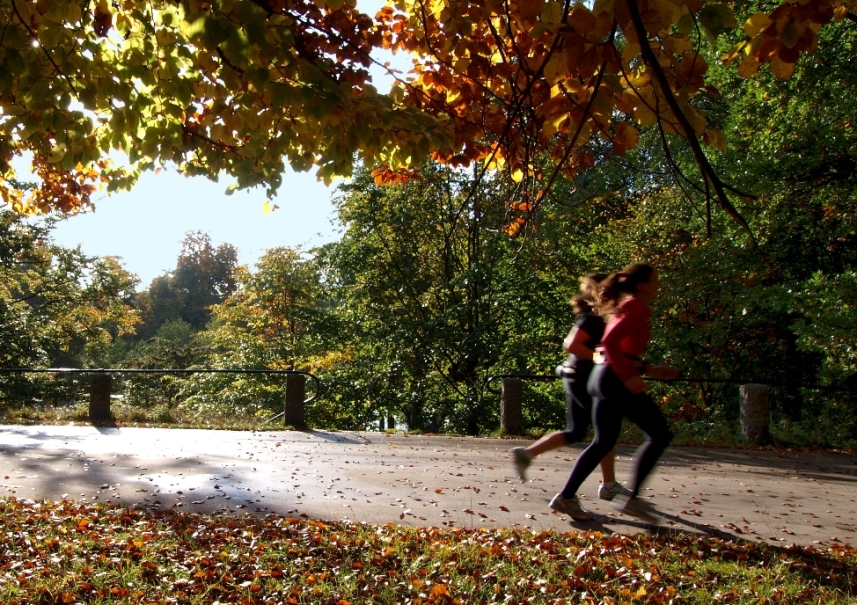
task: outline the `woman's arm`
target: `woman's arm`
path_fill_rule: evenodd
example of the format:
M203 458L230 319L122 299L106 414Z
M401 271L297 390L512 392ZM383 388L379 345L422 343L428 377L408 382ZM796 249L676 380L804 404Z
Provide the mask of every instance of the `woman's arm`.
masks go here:
M563 343L563 347L565 351L576 356L578 359L592 360L594 350L586 344L591 341L591 336L585 331L576 326L571 329Z

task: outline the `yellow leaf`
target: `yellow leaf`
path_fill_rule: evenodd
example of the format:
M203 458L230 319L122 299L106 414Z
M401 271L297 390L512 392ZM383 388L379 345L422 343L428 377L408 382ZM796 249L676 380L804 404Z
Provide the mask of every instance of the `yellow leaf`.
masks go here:
M567 121L569 117L567 113L562 113L546 120L544 124L544 133L546 136L550 136L560 131L563 124Z
M622 49L622 60L627 62L634 58L640 53L641 49L640 45L637 43L629 43Z
M461 57L454 63L454 68L457 73L461 73L465 72L470 65L472 61L469 57Z
M759 59L754 56L746 56L742 61L738 69L738 73L739 77L748 78L752 77L758 72L760 65Z
M639 134L636 128L629 124L625 124L624 133L625 143L628 150L636 148L639 138Z
M451 104L456 102L460 100L462 96L461 89L453 89L447 91L446 96L446 101Z
M707 120L704 112L693 106L684 99L679 99L678 101L683 113L694 130L694 133L698 136L702 134L705 130L707 125Z
M270 213L272 209L272 205L269 201L265 201L263 204L262 209L263 214L266 215Z
M641 125L652 125L656 123L657 117L650 109L648 105L644 104L640 104L634 111L634 120Z
M594 15L581 4L577 4L569 15L568 22L576 31L585 34L594 31L597 25L597 21Z
M567 63L567 57L564 51L558 51L553 54L550 59L544 67L544 75L549 84L553 86L568 74Z
M715 129L707 129L704 134L703 137L704 142L710 145L716 149L722 152L726 151L727 141L726 136L722 131Z
M520 169L516 169L511 173L511 177L514 182L520 182L524 179L524 174L522 170Z
M640 597L648 595L647 594L647 592L644 587L641 586L636 592L634 596L636 597Z
M762 13L758 13L751 16L744 25L744 31L751 38L756 36L769 26L772 22L768 15Z
M784 80L789 78L793 73L795 69L795 63L786 63L781 60L777 54L772 59L770 64L771 66L771 72L777 77Z

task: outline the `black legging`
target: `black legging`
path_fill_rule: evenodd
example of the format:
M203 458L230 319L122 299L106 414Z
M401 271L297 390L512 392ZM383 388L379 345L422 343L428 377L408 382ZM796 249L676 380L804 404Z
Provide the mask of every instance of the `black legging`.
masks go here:
M592 398L588 391L588 382L593 364L579 361L575 369L574 377L565 377L563 381L566 395L567 411L567 429L562 431L569 445L579 442L585 437L592 422Z
M647 393L632 394L617 377L609 365L603 364L594 368L589 381L589 392L593 399L593 410L592 419L595 429L595 439L578 458L562 493L563 498L573 498L582 484L600 462L615 446L621 431L622 420L626 417L639 427L648 437L635 453L636 465L630 488L633 497L637 495L642 484L674 436L659 408Z

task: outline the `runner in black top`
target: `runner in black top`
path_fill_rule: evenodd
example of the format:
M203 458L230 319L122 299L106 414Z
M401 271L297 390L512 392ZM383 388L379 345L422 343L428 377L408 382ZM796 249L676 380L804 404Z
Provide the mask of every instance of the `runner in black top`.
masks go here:
M592 400L587 390L587 382L594 366L593 355L603 336L605 324L601 316L594 313L592 306L596 298L598 285L608 275L596 273L588 275L581 280L580 293L572 299L572 306L579 317L563 343L563 347L569 354L568 360L556 369L562 377L565 390L568 413L568 428L544 436L528 447L517 447L512 449L513 460L522 481L526 481L526 471L534 458L543 453L579 442L583 439L592 423ZM601 463L603 482L599 488L598 497L610 501L617 495L629 495L629 491L615 480L615 448L605 456Z

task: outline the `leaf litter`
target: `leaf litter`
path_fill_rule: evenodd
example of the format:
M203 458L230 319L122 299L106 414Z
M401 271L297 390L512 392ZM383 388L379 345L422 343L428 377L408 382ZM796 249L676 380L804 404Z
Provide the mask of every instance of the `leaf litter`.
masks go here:
M407 605L469 603L604 603L850 603L857 595L857 550L841 544L825 547L779 547L685 534L624 536L599 532L421 528L319 520L271 515L264 517L217 515L151 510L69 501L34 501L11 498L0 500L0 516L5 534L0 555L0 602L10 605L37 603L73 603L312 604L402 603Z

